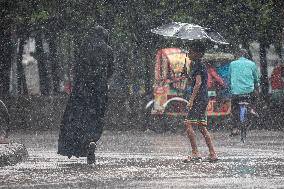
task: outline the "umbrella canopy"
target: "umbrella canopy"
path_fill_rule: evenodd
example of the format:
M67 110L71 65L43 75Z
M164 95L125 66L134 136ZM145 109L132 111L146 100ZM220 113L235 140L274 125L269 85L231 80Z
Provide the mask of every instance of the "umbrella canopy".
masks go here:
M223 44L229 44L220 34L212 29L208 28L200 27L202 26L186 23L176 22L173 22L166 24L153 29L150 31L153 33L167 37L173 37L188 40L195 40L208 39L216 43Z

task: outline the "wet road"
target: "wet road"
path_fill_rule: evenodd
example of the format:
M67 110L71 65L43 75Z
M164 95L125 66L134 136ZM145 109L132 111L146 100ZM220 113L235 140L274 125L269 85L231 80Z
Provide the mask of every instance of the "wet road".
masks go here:
M215 163L204 162L190 163L182 163L182 159L190 152L189 147L189 143L185 135L168 133L164 134L157 134L149 132L140 132L136 131L126 132L113 132L105 131L98 145L97 158L97 166L92 166L86 165L86 158L73 158L69 159L56 154L58 132L53 131L20 133L12 133L11 140L25 144L28 149L30 157L25 162L12 166L8 166L0 169L0 188L114 188L284 188L284 133L272 131L259 131L255 130L248 133L248 140L246 144L242 144L238 137L234 138L228 137L228 132L224 131L220 131L212 133L215 144L220 160ZM200 135L198 135L198 145L203 156L207 157L207 149Z

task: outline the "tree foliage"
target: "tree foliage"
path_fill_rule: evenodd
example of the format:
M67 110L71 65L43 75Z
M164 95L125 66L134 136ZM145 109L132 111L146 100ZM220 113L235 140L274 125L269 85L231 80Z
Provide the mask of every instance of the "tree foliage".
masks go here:
M150 75L153 67L152 62L153 56L157 48L167 43L165 40L152 34L150 29L170 21L190 22L213 28L221 33L231 44L235 44L235 47L241 44L246 47L253 41L259 41L264 49L271 44L275 44L279 52L281 48L281 35L283 28L283 14L284 6L282 1L272 0L245 0L239 1L229 0L225 1L219 0L212 1L180 0L142 1L143 0L129 1L99 0L95 1L87 0L28 0L14 0L16 1L3 0L1 3L1 35L7 34L7 31L15 31L18 37L25 38L32 35L43 34L52 41L59 40L58 34L67 33L78 43L91 26L95 23L106 27L111 33L111 41L116 51L117 57L122 54L128 58L122 58L118 66L125 64L121 70L127 77L130 82L140 82L141 78L150 91L151 86ZM9 49L7 45L1 49ZM55 44L51 48L56 48ZM5 65L2 61L0 65Z

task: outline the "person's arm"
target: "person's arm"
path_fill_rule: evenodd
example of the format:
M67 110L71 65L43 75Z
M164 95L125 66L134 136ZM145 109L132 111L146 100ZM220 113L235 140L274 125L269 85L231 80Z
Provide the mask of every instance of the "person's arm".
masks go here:
M193 103L199 91L200 87L202 83L201 75L197 75L196 78L195 86L194 87L190 98L188 104L189 109L191 109L193 105Z
M207 84L208 89L211 89L213 86L213 78L212 77L210 68L206 68L208 69L207 73L208 77Z
M220 86L225 87L225 84L223 79L221 79L223 78L219 76L214 68L211 68L210 73L212 76L217 82Z

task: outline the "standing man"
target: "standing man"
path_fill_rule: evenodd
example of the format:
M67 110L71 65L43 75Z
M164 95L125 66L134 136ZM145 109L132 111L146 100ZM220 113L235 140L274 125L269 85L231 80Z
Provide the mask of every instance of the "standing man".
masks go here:
M239 131L237 127L238 125L239 105L238 103L245 100L245 101L249 101L249 103L253 106L255 105L257 97L258 97L259 93L259 81L256 64L252 61L248 59L249 55L247 50L245 49L241 49L237 55L238 59L230 63L229 70L229 78L230 86L232 97L232 109L233 127L232 132L230 136L234 136L239 134Z
M187 134L191 144L192 150L192 154L188 158L183 161L186 162L197 161L201 160L201 155L198 150L197 146L195 133L193 128L193 124L197 125L199 130L202 134L205 140L209 150L209 154L208 161L212 162L217 160L217 156L209 133L206 127L207 125L207 116L206 112L208 103L208 92L207 85L208 75L206 67L201 61L201 59L205 52L205 46L200 42L195 42L191 44L189 52L190 59L193 61L193 66L191 80L192 78L192 86L193 90L188 102L188 115L185 121L185 125Z
M107 44L109 37L108 33L102 26L96 26L89 30L85 39L79 50L79 57L76 65L75 66L75 72L74 86L65 110L61 124L58 145L58 154L70 157L74 156L77 157L87 157L87 163L91 164L95 163L95 156L96 142L100 139L103 129L103 119L107 103L107 93L108 89L107 82L112 74L113 60L114 60L112 48Z

